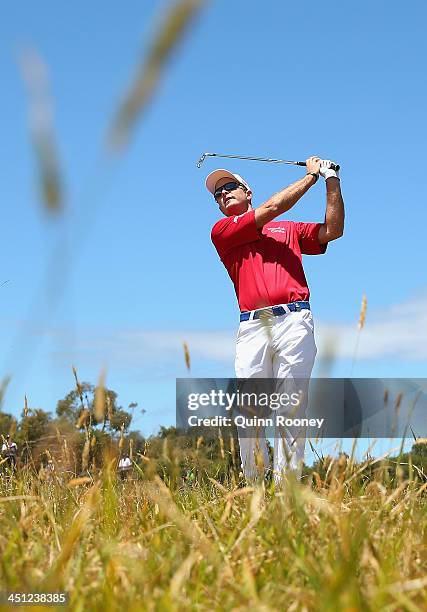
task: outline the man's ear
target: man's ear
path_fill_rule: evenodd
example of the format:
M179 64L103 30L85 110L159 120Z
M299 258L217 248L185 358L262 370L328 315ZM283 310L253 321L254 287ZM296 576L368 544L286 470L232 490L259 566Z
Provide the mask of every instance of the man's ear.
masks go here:
M246 194L247 198L251 200L252 196L253 195L251 190L249 188L246 192Z

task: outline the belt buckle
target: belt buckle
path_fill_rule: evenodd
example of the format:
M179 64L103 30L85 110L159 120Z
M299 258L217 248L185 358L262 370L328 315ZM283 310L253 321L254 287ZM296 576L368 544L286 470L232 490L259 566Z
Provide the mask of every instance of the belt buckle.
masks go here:
M264 321L272 318L274 315L273 307L265 307L267 308L263 308L256 311L256 318Z
M295 309L297 312L301 310L301 306L299 302L295 302L294 305L295 305Z

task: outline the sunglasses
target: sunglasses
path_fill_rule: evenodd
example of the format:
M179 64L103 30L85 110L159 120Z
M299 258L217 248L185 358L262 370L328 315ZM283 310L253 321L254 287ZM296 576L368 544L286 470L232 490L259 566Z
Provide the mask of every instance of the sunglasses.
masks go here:
M218 188L214 190L214 196L215 200L218 200L221 196L223 191L230 192L240 187L244 188L245 189L243 185L240 183L236 181L231 181Z

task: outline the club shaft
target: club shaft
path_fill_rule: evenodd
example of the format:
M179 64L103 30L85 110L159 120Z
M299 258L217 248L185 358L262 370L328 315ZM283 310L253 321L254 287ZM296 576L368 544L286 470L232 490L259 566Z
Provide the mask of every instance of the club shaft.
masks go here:
M307 165L303 162L286 160L269 158L256 157L235 155L230 155L214 153L205 153L203 157L219 157L231 159L236 159L256 161L274 163L282 163L294 165Z
M206 157L218 157L230 159L237 159L255 161L265 162L272 163L280 163L292 165L302 166L306 166L306 161L295 161L279 159L247 156L233 155L213 153L204 153L197 164L197 167L201 168L201 165ZM335 170L339 170L340 166L334 164L331 168Z

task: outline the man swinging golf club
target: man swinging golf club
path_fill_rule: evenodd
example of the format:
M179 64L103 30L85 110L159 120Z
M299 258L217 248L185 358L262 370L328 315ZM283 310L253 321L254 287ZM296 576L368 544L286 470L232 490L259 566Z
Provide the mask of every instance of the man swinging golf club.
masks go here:
M307 173L304 177L272 196L257 208L252 207L252 189L241 176L223 169L215 170L206 178L206 187L213 195L221 212L226 216L214 225L211 236L220 258L233 282L241 313L237 340L235 365L236 377L240 379L268 378L295 381L307 391L316 353L313 320L309 302L310 295L302 264L302 254L312 255L325 253L328 242L343 236L344 208L338 172L334 163L314 156L306 160ZM326 213L324 223L297 223L289 221L274 221L277 217L291 209L318 180L320 174L326 181ZM305 447L305 429L300 431L298 437L286 430L275 436L273 469L276 482L290 469L300 475ZM238 429L242 466L245 475L249 480L257 476L257 456L261 455L263 468L270 466L265 435L259 436L258 429ZM307 403L307 392L301 396L298 416L304 416ZM268 333L266 333L266 317L268 317Z

